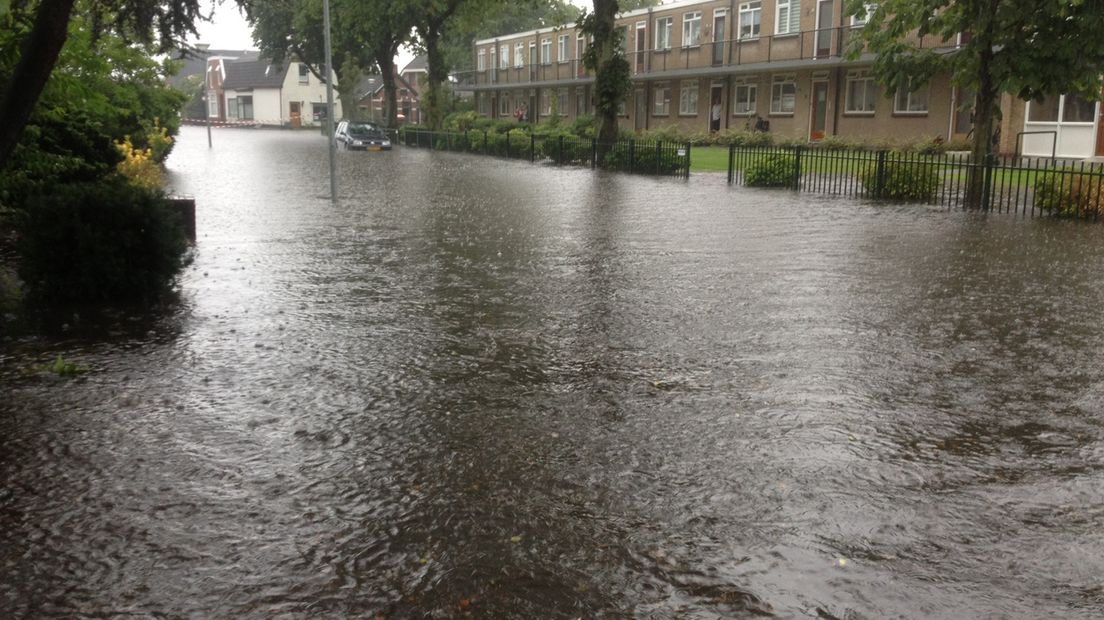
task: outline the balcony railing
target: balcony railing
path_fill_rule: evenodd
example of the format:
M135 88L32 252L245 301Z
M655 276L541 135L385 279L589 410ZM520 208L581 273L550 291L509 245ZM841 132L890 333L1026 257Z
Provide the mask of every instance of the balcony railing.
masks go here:
M697 45L627 52L632 74L638 76L661 74L668 72L753 65L794 61L812 61L842 58L850 41L858 32L856 28L848 26L814 30L782 35L765 35L708 42ZM457 86L464 88L519 85L547 82L584 81L593 77L579 59L532 65L488 68L484 70L453 73ZM940 40L933 45L931 38L917 37L911 42L918 47L955 48L955 43Z

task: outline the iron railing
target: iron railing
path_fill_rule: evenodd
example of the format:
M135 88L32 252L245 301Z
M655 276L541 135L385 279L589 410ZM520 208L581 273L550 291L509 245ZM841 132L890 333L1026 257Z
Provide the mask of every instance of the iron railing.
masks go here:
M399 131L399 143L408 146L469 153L556 164L608 169L632 173L664 176L689 177L690 144L658 141L620 140L613 143L603 143L591 138L562 135L541 136L520 130L501 132L493 130L471 130L463 132L438 132L407 127Z
M1104 164L1023 157L990 157L988 162L974 163L968 153L927 154L886 151L855 151L810 147L741 147L733 145L729 149L728 178L729 184L781 186L801 191L923 203L952 208L972 206L989 210L1027 215L1052 215L1097 219L1104 215Z

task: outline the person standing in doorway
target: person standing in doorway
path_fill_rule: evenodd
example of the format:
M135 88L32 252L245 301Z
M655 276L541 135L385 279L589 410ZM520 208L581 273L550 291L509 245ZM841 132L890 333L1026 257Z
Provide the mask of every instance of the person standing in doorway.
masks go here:
M710 127L712 132L716 132L720 130L721 124L721 112L722 110L720 100L715 100L712 105L711 110L711 123Z

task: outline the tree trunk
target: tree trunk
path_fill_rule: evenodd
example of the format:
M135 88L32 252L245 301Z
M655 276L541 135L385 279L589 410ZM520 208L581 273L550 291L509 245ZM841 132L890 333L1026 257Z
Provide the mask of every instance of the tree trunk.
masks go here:
M970 171L967 178L966 198L965 203L968 208L987 208L986 199L987 168L990 164L994 123L999 114L999 90L994 83L992 73L994 54L990 45L983 45L978 60L977 74L979 79L975 100L974 113L973 139ZM976 35L991 40L991 21L984 23L986 29Z
M381 73L381 78L384 90L384 118L385 126L392 128L397 127L397 113L396 68L394 58L398 45L389 42L380 46L376 55L376 61Z
M447 78L448 71L440 45L440 26L432 23L423 34L423 40L425 45L428 65L427 69L426 88L422 98L422 107L426 114L427 123L430 129L436 131L440 129L443 121L444 111L444 101L442 85Z
M348 59L340 66L337 83L337 91L344 118L352 120L361 120L362 115L359 108L357 98L357 87L362 74L361 69L352 61Z
M618 100L611 98L611 81L617 79L612 74L614 68L613 63L616 57L615 22L618 9L618 0L594 0L595 31L592 45L596 46L597 64L596 68L595 95L598 99L598 141L603 144L610 144L616 141L618 134L617 109ZM624 98L624 92L619 97Z
M75 0L40 0L31 31L23 42L18 63L8 83L3 85L4 89L0 107L0 161L0 170L5 167L27 124L56 63L61 50L67 38L67 29Z

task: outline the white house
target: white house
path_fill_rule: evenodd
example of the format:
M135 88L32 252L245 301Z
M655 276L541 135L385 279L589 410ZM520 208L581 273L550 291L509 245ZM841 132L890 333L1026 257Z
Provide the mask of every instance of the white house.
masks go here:
M229 62L224 65L226 75L222 82L222 97L227 121L250 121L262 125L291 127L316 126L326 121L326 84L313 75L306 64L292 60L280 65L275 65L263 60L255 61ZM342 117L340 103L334 95L335 119Z

